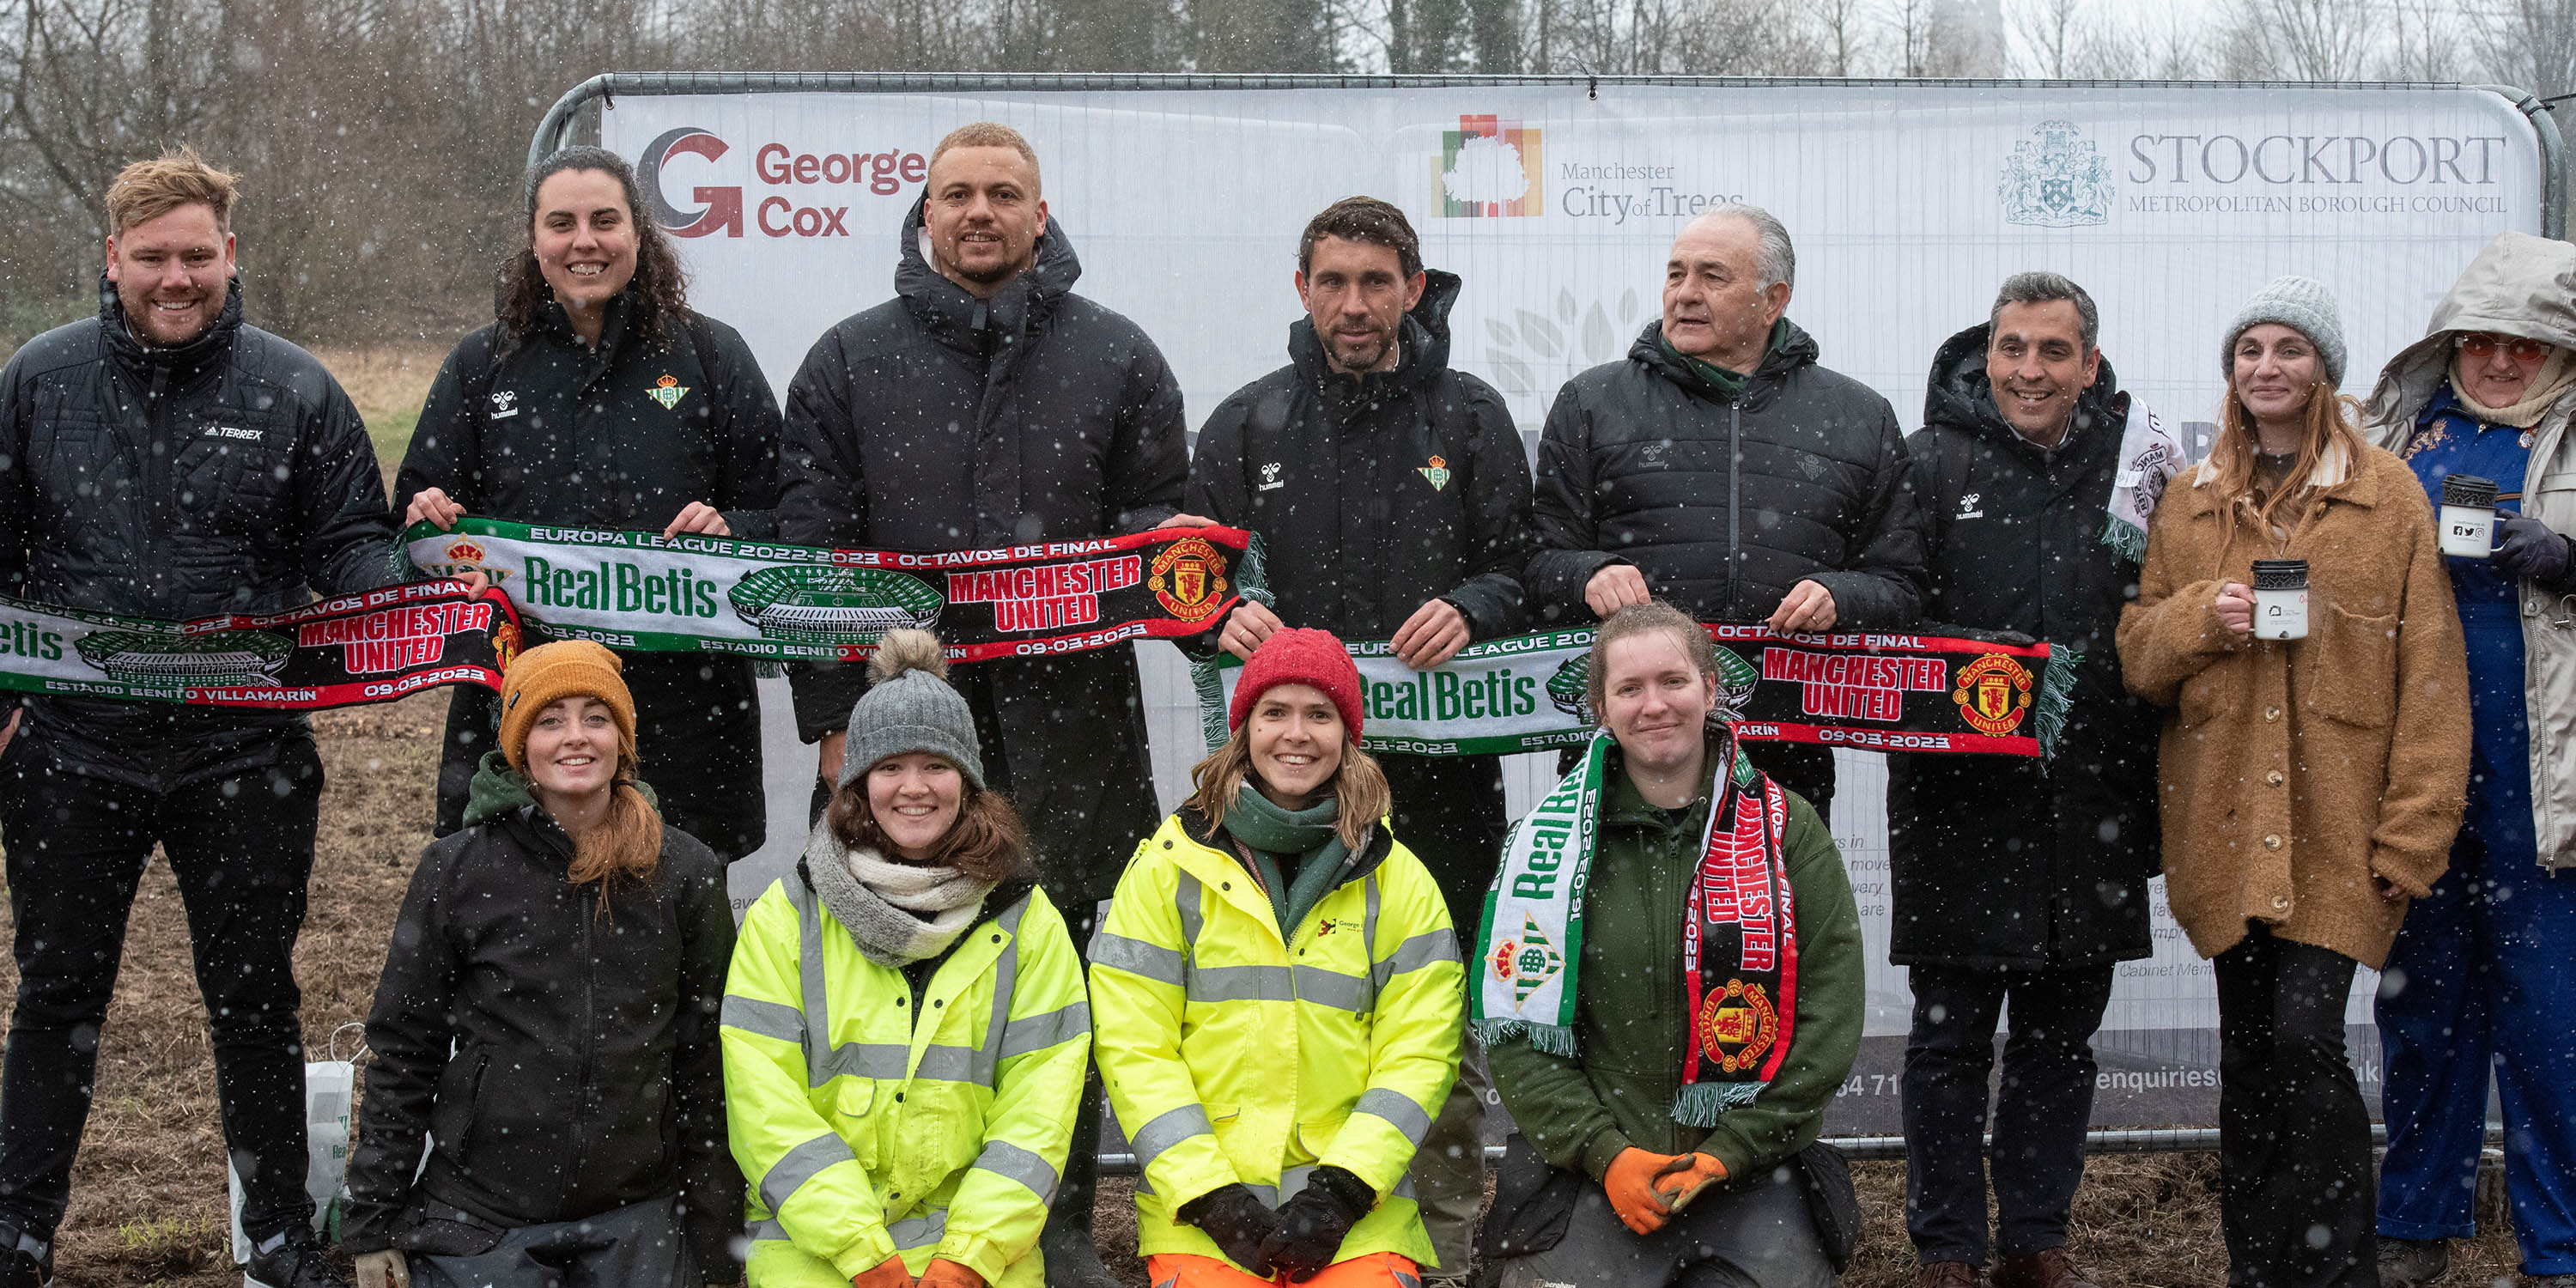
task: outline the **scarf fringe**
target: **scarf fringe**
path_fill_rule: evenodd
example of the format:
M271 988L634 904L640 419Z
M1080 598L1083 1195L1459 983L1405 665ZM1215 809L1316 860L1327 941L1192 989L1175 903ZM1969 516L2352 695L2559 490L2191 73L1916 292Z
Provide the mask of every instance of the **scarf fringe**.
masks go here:
M2044 762L2052 758L2072 709L2075 680L2084 656L2081 650L2052 645L2049 660L2044 669L2033 713L2033 730Z
M2099 539L2122 558L2142 565L2147 543L2147 533L2145 529L2117 515L2107 515L2105 527Z
M1566 1026L1534 1023L1515 1018L1474 1020L1471 1025L1479 1040L1489 1046L1524 1040L1534 1049L1543 1053L1568 1059L1579 1059L1578 1044L1571 1028Z
M1684 1085L1677 1091L1670 1115L1674 1121L1691 1126L1714 1127L1724 1112L1752 1102L1763 1084L1748 1082L1719 1083L1699 1082Z

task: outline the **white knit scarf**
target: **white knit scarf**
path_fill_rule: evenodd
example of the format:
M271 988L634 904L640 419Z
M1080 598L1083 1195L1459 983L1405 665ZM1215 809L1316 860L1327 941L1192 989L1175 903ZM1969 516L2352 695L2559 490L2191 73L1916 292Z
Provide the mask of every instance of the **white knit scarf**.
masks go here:
M821 902L845 928L862 954L875 963L895 968L941 954L975 922L985 897L999 883L979 881L953 866L928 866L891 861L873 850L848 848L818 819L806 849L807 869Z

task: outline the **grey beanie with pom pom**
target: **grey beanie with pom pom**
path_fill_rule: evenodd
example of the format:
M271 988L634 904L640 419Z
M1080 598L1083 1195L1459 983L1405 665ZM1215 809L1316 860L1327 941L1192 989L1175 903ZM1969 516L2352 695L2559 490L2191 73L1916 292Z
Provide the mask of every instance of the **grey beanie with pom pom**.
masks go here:
M985 785L979 742L968 703L945 679L947 671L943 647L937 636L915 628L886 632L869 662L870 686L852 709L838 787L848 785L884 759L911 752L928 752L949 760L980 791Z

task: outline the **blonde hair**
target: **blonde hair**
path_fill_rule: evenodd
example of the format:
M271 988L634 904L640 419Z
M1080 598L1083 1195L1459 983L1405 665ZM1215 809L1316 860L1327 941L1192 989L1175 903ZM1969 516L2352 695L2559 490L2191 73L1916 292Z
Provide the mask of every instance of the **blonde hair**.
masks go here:
M2312 386L2304 411L2301 443L2289 473L2269 495L2257 494L2256 459L2258 443L2253 415L2244 405L2231 375L2220 413L2220 423L2207 464L2218 495L2230 504L2246 504L2264 531L2296 529L2300 516L2295 505L2289 508L2286 523L2277 521L2283 502L2307 492L2314 472L2332 445L2340 445L2350 466L2358 468L2363 445L2353 419L2358 404L2322 380Z
M600 910L608 911L610 890L619 877L632 878L638 885L650 880L658 867L664 825L653 805L647 802L635 784L639 767L633 738L621 735L617 777L612 786L612 799L604 818L576 841L574 858L567 871L567 879L576 886L600 882Z
M1338 806L1336 831L1346 847L1355 853L1362 849L1370 833L1391 811L1391 791L1381 768L1374 758L1346 736L1342 745L1341 759L1329 784ZM1220 826L1252 772L1249 720L1236 727L1225 744L1193 768L1194 791L1184 805L1206 816L1212 826Z
M209 205L219 230L230 234L230 211L239 194L239 177L208 165L192 148L184 147L126 166L113 180L104 199L109 228L116 234L190 204Z
M934 169L941 157L954 148L965 147L1006 147L1016 152L1030 165L1033 190L1041 187L1038 158L1033 148L1021 134L1010 127L996 122L980 121L960 126L942 138L934 148L927 165Z

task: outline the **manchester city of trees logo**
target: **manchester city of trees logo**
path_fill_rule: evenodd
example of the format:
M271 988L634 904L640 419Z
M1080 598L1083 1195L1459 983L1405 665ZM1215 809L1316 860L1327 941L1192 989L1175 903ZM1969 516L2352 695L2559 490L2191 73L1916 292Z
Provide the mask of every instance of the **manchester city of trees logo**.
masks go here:
M2109 160L2098 152L2093 142L2079 138L2076 125L2066 120L2040 122L2034 131L2035 138L2018 143L2005 165L1997 188L2006 224L2055 228L2107 224L2116 190L2111 181Z

